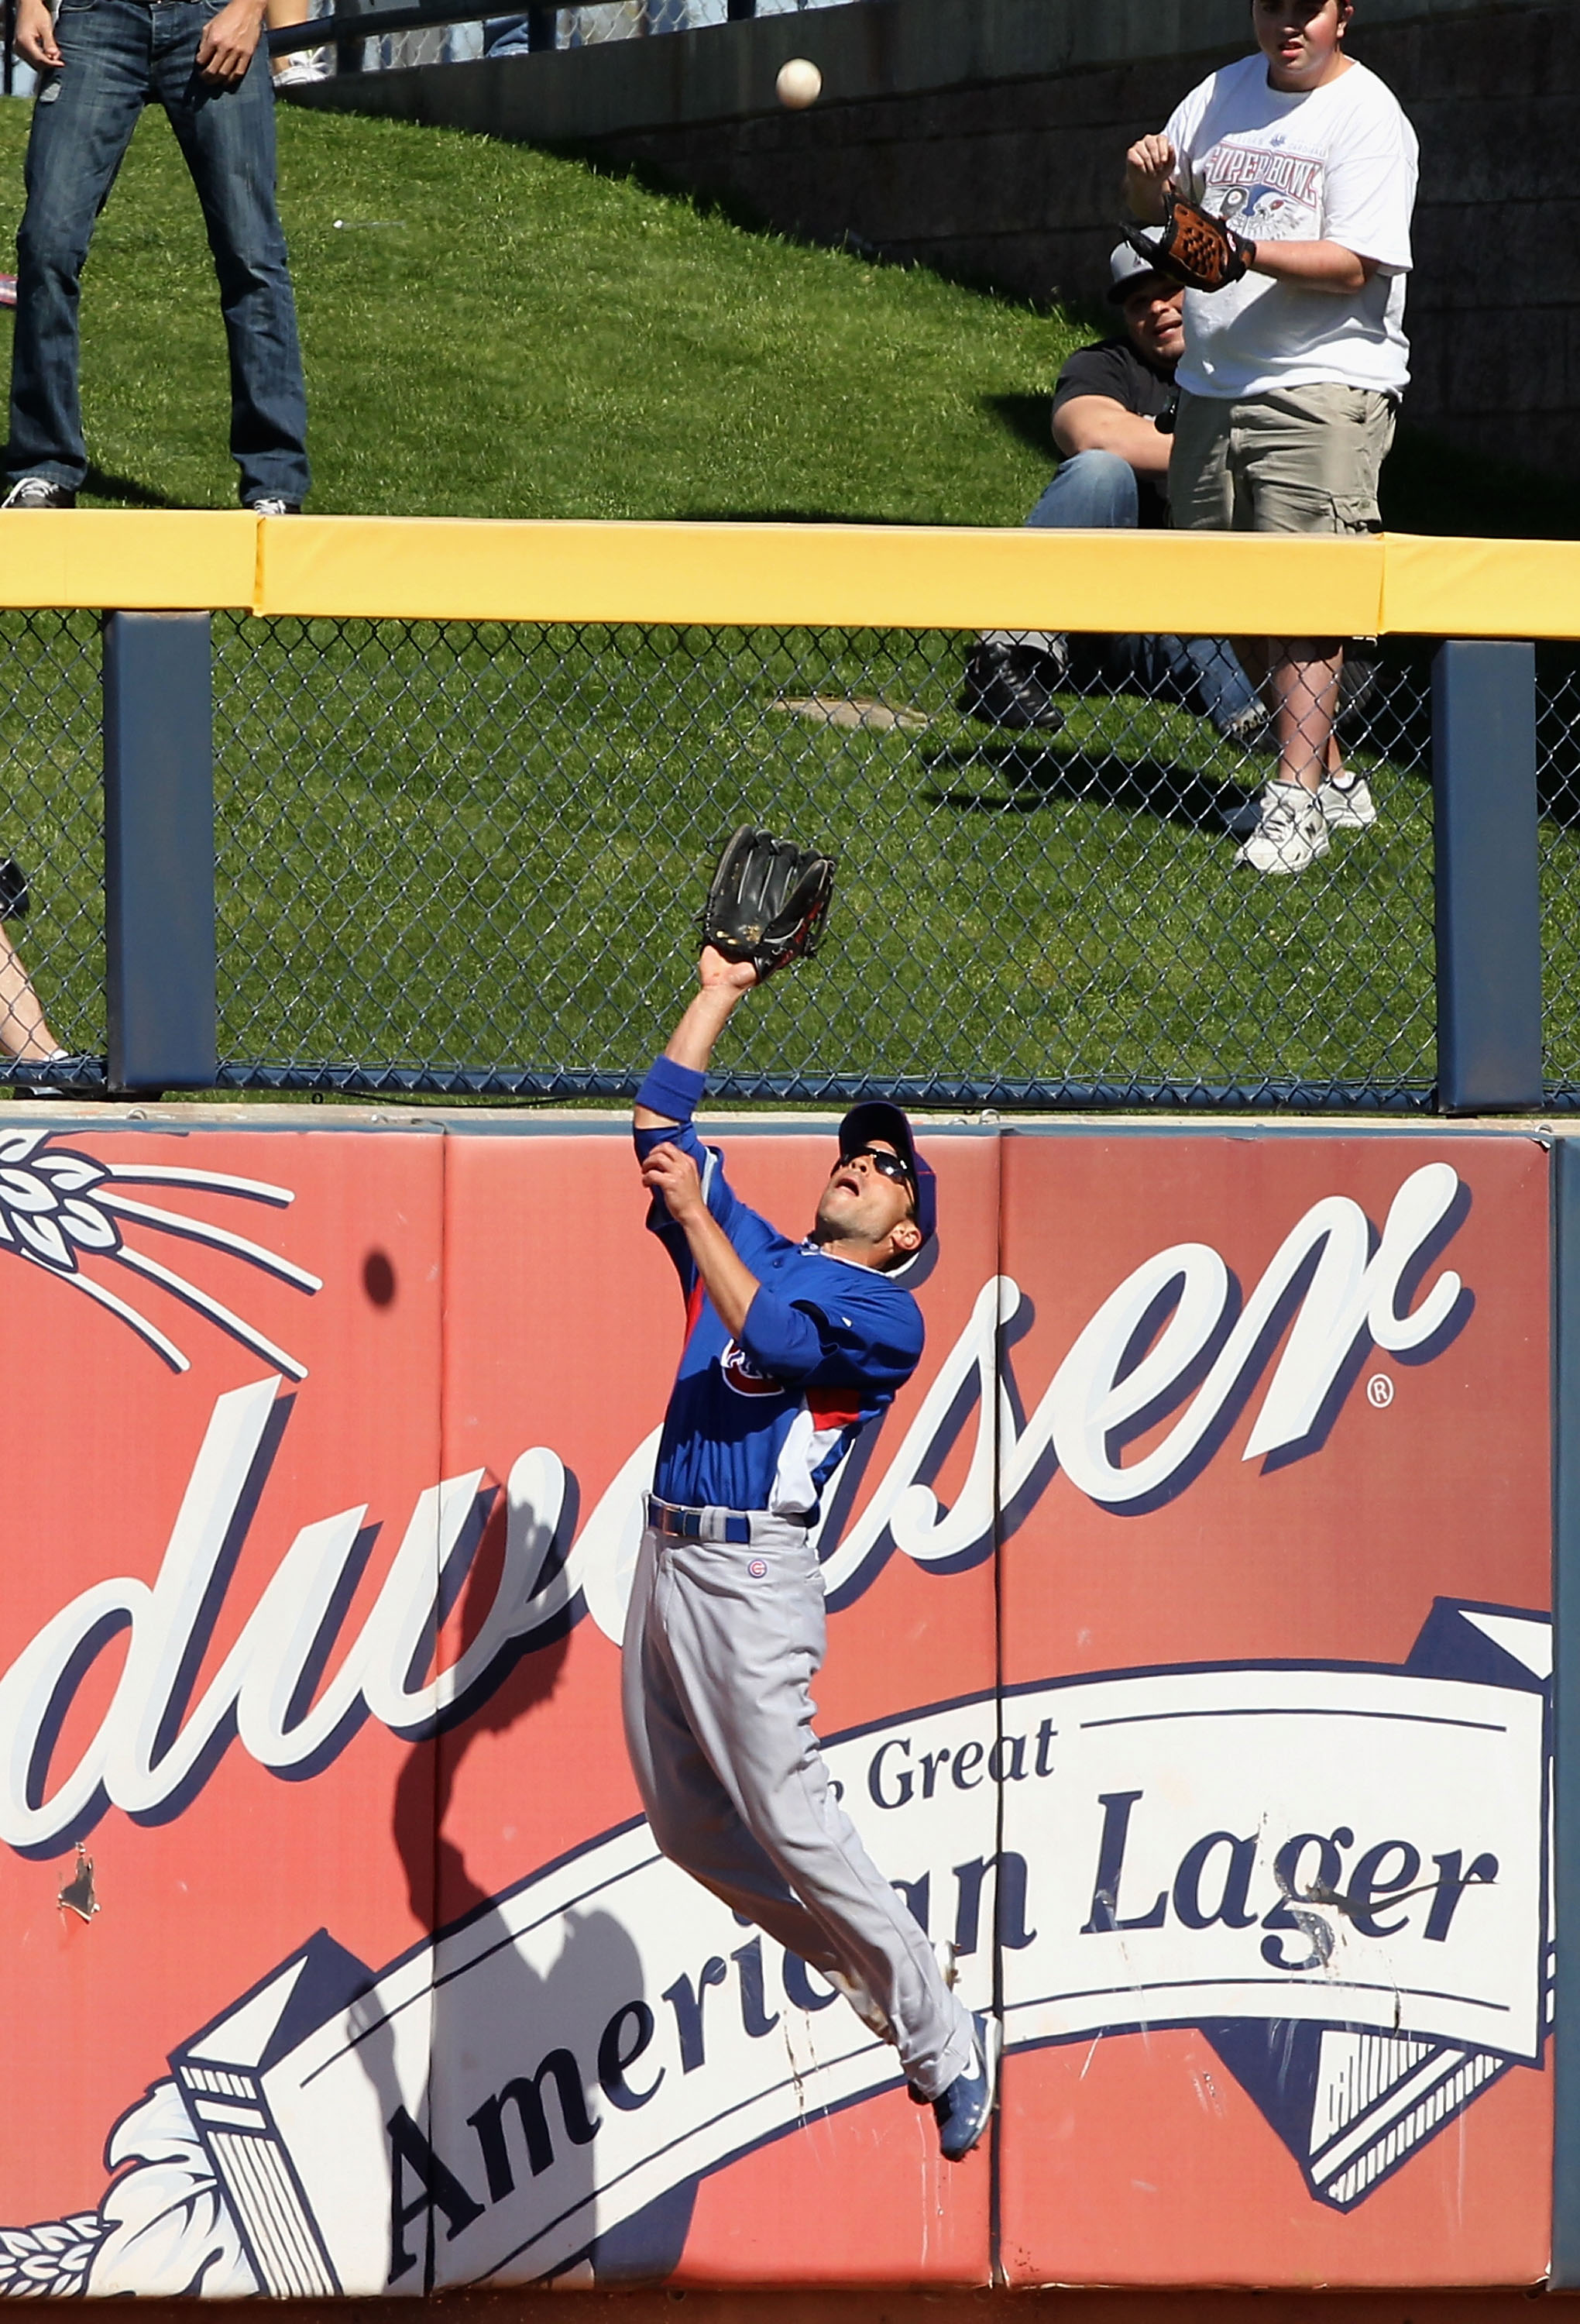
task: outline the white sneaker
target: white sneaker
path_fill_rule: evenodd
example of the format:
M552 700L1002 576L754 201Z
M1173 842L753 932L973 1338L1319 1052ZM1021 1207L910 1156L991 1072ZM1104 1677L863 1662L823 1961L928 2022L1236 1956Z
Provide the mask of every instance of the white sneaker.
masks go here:
M1297 873L1330 850L1328 826L1318 797L1300 785L1272 781L1263 788L1257 827L1237 852L1236 860L1260 872L1279 875Z
M27 475L16 481L5 494L0 506L6 510L41 510L71 509L76 506L76 494L74 491L41 475Z
M321 49L295 52L272 78L276 88L301 86L321 82L329 77Z
M1377 810L1364 777L1355 775L1346 785L1327 778L1320 786L1318 799L1328 829L1368 829L1377 822Z

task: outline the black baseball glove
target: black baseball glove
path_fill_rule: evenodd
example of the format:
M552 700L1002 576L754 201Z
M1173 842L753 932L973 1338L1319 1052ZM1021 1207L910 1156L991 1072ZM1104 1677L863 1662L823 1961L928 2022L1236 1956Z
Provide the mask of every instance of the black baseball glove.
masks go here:
M1165 217L1155 236L1131 220L1124 223L1125 240L1161 275L1183 286L1208 293L1218 290L1245 276L1255 244L1195 204L1171 193L1165 197Z
M0 862L0 922L24 918L28 912L31 898L28 876L14 858Z
M702 939L730 960L751 960L760 982L785 964L813 954L818 946L831 899L835 860L744 825L730 838L714 873L703 913Z

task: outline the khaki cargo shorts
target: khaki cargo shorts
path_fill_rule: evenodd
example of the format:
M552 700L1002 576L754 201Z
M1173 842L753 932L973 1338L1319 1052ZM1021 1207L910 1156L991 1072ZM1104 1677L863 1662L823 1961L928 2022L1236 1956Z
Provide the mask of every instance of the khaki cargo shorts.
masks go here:
M1395 402L1380 392L1324 382L1236 401L1181 394L1177 418L1169 484L1172 522L1177 529L1313 534L1364 533L1379 528L1378 484L1382 464L1393 438Z

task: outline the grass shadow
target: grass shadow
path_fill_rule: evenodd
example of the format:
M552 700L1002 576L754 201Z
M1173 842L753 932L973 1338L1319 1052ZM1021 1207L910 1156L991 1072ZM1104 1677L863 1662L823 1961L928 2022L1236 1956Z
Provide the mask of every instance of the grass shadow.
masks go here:
M89 463L81 490L87 494L126 507L154 510L170 510L182 508L185 503L138 480L106 472Z
M932 786L923 794L931 803L963 813L1029 814L1054 802L1113 808L1130 815L1146 814L1188 829L1224 835L1224 811L1243 808L1253 795L1241 786L1154 756L1125 761L1107 751L1100 758L1079 748L1026 741L963 751L957 748L922 754L931 772L988 768L1008 786L1008 795Z
M1051 394L996 393L981 396L978 407L989 415L1008 435L1051 462L1057 456L1052 434L1052 398Z

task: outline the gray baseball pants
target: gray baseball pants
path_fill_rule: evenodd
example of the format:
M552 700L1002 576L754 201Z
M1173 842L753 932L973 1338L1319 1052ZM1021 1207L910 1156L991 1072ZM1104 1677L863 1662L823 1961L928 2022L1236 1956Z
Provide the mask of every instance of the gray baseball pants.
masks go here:
M804 1527L754 1513L749 1543L681 1539L645 1531L623 1637L622 1692L627 1747L657 1848L729 1905L833 1982L873 2030L894 2038L908 2081L931 2099L974 2063L974 2039L969 2015L945 1985L926 1937L901 1897L873 1864L834 1795L813 1728L811 1684L826 1654L826 1618L821 1569ZM721 1526L724 1511L703 1514Z

